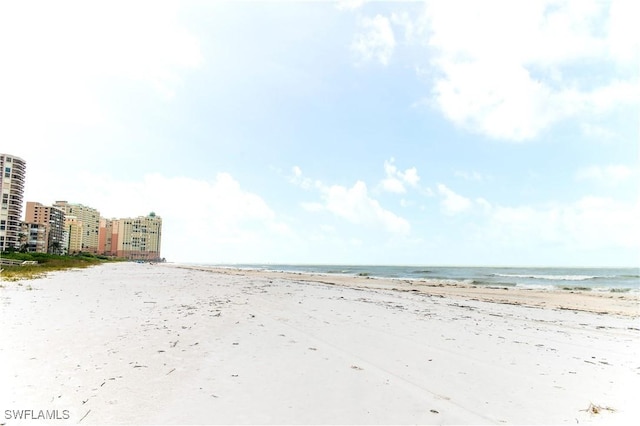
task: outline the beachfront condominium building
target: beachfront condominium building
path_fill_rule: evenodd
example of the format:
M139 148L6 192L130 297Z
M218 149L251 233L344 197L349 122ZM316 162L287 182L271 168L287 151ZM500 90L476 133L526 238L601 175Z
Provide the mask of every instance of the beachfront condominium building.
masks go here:
M76 218L75 225L79 224L81 228L81 240L79 251L76 246L72 246L71 241L68 242L68 252L71 254L81 252L98 253L98 247L100 215L99 210L80 204L71 204L66 201L56 201L53 206L63 211L66 216L72 216ZM72 239L72 230L67 227L68 237ZM75 226L74 230L78 231L78 226Z
M162 219L153 212L146 216L140 216L135 218L105 219L101 222L101 251L105 254L133 260L157 261L161 259L160 253L161 247Z
M13 155L0 153L0 190L1 194L0 217L0 251L19 249L21 245L25 243L26 237L22 230L22 224L21 220L25 177L26 171L26 162L22 159Z
M62 254L65 246L65 214L63 210L52 206L46 206L37 202L27 202L25 216L25 225L35 225L37 224L45 226L43 232L35 226L28 226L30 235L27 247L28 251L44 252L54 254ZM42 240L32 238L36 236L44 239Z
M66 243L65 245L66 249L65 253L69 254L73 254L81 252L82 250L83 226L82 223L76 216L69 215L65 215L65 229Z
M113 224L113 220L100 217L100 221L99 232L98 252L101 254L110 255L112 252L112 246Z
M25 243L21 248L21 250L25 250L29 252L46 253L48 248L47 239L48 241L48 228L45 224L37 223L30 223L24 222L22 225L22 232L25 237Z

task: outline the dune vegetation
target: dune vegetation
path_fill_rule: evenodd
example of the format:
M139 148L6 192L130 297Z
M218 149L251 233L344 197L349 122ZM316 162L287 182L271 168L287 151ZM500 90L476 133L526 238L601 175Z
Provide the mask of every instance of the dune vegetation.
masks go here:
M0 276L2 281L14 281L24 279L32 279L40 277L49 272L63 270L73 268L83 268L106 262L117 261L118 259L87 253L81 253L74 255L58 255L42 253L33 253L5 252L0 255L0 268L2 269Z

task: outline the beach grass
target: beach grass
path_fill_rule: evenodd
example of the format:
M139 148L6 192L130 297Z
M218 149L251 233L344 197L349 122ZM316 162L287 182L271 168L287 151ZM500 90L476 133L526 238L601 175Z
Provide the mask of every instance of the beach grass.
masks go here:
M49 272L58 271L75 268L83 268L107 262L116 261L121 260L102 256L95 255L88 253L82 253L75 255L57 255L41 253L14 253L2 253L2 259L6 259L31 262L38 262L34 264L12 265L2 265L2 271L0 274L2 281L13 281L38 278Z

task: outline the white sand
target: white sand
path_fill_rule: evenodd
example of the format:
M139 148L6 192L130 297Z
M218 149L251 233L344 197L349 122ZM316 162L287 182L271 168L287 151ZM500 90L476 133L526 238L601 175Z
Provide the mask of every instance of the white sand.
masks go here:
M633 311L620 314L611 298L612 314L489 302L473 293L466 300L459 290L453 295L391 290L375 284L369 289L313 282L302 276L258 274L226 274L161 265L143 265L127 263L56 273L39 280L1 283L0 299L0 423L15 424L5 410L56 410L68 410L69 420L48 420L49 424L104 423L146 424L331 423L419 423L423 424L622 423L640 418L640 323ZM597 415L587 410L591 403L603 408Z

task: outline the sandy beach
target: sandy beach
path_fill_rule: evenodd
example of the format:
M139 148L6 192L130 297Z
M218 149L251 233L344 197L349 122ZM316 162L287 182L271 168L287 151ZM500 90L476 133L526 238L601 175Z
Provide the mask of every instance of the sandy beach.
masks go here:
M334 276L200 268L166 264L113 263L86 269L53 273L41 279L1 283L0 301L0 424L554 424L579 423L624 424L640 418L640 310L636 295L583 292L548 292Z

